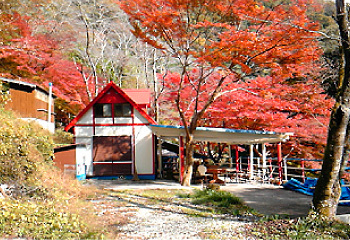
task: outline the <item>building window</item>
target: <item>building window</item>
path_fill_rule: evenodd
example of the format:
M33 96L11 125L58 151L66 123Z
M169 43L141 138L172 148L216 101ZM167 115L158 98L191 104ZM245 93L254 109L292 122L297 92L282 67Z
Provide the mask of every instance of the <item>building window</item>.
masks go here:
M121 104L114 104L114 116L117 117L131 117L132 109L131 105L128 103L125 103Z
M112 117L112 105L110 104L95 104L94 107L95 117L98 118Z

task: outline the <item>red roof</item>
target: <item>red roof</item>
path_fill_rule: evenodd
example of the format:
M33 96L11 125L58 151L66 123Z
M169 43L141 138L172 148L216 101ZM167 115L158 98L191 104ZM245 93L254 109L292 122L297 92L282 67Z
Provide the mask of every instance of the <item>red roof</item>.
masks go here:
M148 89L123 89L123 90L136 104L141 105L148 105L150 104L151 96L151 91Z
M74 127L79 120L89 109L93 107L94 104L104 97L105 94L111 89L113 89L119 94L128 102L144 117L145 117L150 124L156 124L156 123L134 100L114 83L110 82L98 95L95 99L88 104L86 108L81 111L65 128L65 131L69 131L72 127ZM146 99L142 98L136 97L140 102ZM135 91L136 89L132 92L136 95L137 91Z

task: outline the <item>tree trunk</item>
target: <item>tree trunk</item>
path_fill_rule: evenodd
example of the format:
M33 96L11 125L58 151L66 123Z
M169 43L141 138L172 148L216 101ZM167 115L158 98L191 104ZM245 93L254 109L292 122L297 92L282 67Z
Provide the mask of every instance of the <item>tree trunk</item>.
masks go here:
M349 132L347 129L349 123L350 111L350 51L348 26L348 15L345 6L344 0L335 0L336 8L336 20L339 27L339 31L341 40L341 62L339 72L338 92L337 95L336 102L332 111L329 127L327 143L323 160L322 171L317 183L313 198L313 207L317 214L331 218L335 216L341 192L340 183L342 172L347 156L343 155L348 152L348 147L347 142L349 139Z
M184 175L183 179L181 183L182 186L190 186L193 172L193 163L194 163L193 159L194 147L193 136L189 136L191 137L186 137L185 150L186 150L185 159L185 164Z
M133 175L132 181L139 181L140 180L138 176L137 168L136 167L136 163L135 163Z
M345 108L341 105L337 105L332 112L328 135L327 145L325 151L323 162L322 171L317 183L313 198L313 203L314 209L318 214L329 217L334 217L336 213L341 191L340 186L340 178L339 178L345 143L347 124L348 126L350 112L348 108Z

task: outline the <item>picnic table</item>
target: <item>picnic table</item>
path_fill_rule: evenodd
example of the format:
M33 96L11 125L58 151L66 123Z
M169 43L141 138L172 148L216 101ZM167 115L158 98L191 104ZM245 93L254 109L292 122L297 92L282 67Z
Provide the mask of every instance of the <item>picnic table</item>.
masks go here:
M219 174L223 174L226 173L226 168L217 166L208 166L207 171L206 173L211 174L212 174L213 178L213 183L221 184L225 184L225 182L223 180L219 179Z

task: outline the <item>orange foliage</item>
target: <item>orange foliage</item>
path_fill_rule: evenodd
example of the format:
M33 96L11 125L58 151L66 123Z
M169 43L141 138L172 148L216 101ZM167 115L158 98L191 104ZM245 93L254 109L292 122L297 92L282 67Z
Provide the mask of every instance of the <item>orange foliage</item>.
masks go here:
M47 89L49 81L53 83L53 91L55 95L72 105L71 107L80 109L89 102L85 88L85 84L81 75L74 63L66 59L61 55L59 43L47 35L41 34L33 34L28 23L28 17L24 17L18 14L6 14L4 13L0 15L2 22L0 39L3 44L0 49L0 76L8 78L36 84Z
M328 117L332 101L325 98L320 87L312 79L319 68L317 61L322 53L317 43L319 24L311 21L307 15L308 9L319 7L315 2L303 0L280 1L276 2L267 0L134 0L134 1L120 0L120 6L128 14L136 36L148 43L172 55L179 63L179 73L164 73L159 77L164 79L166 92L162 95L166 108L178 109L179 113L177 120L191 131L198 125L295 132L296 137L292 143L296 149L295 153L300 156L317 155L320 147L325 141Z
M309 63L318 59L320 55L315 39L319 25L310 21L306 13L308 7L315 7L316 3L312 1L292 0L289 4L277 4L272 8L263 6L265 1L243 0L223 0L219 1L205 0L138 0L132 1L120 0L121 8L128 14L133 27L135 35L157 48L166 50L183 61L190 56L195 58L197 63L202 66L218 67L230 70L236 74L250 74L265 68L271 69L270 74L278 75L283 78L303 74L305 63Z

